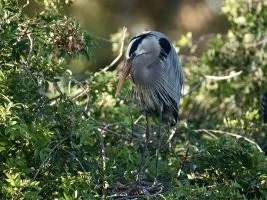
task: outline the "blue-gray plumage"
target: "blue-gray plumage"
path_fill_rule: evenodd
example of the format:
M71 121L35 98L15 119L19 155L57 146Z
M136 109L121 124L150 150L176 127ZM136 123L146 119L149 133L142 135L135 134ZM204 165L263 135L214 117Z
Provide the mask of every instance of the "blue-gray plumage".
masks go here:
M149 114L154 114L158 116L162 115L162 121L174 125L176 124L178 115L178 106L181 95L181 90L183 83L183 74L180 60L174 48L171 44L166 36L160 32L150 31L151 32L146 32L132 38L128 47L126 55L127 60L125 73L124 77L130 75L135 86L135 90L140 99L145 111Z
M157 133L156 166L156 178L158 173L158 165L160 144L161 126L161 122L173 125L177 124L178 112L178 105L180 101L183 82L183 76L181 62L174 48L167 37L159 32L152 31L148 32L142 33L132 38L128 47L126 54L126 60L121 78L120 79L117 89L116 94L118 94L122 87L127 77L130 75L131 79L134 84L134 88L136 93L139 97L142 105L145 111L147 123L146 130L146 138L143 152L140 165L140 168L137 175L137 179L139 179L139 174L142 170L147 147L150 139L150 130L149 115L155 115L159 117L159 130ZM157 177L154 181L157 182Z

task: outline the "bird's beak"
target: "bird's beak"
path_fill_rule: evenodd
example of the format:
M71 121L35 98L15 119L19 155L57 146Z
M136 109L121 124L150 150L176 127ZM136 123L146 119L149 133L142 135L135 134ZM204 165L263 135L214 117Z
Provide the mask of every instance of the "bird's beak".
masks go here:
M132 60L131 58L129 59L126 61L125 61L122 73L118 83L115 96L117 97L122 88L123 85L130 73L130 72L132 65Z

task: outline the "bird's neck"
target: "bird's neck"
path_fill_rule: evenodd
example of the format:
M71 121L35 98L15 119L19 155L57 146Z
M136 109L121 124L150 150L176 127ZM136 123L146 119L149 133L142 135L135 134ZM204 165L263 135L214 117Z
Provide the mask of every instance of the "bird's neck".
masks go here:
M134 60L131 72L131 76L132 76L135 83L138 84L145 84L149 85L153 79L154 75L155 77L155 72L154 68L158 66L154 66L155 61L156 62L155 58L153 61L153 55L149 54L145 55L147 56L141 56L138 58L137 56L136 60Z

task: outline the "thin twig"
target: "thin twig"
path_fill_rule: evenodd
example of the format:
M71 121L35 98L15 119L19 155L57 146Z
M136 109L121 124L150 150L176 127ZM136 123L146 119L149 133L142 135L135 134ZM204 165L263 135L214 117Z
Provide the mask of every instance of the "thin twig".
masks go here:
M213 134L208 130L204 129L201 129L202 132L206 133L214 138L218 139L218 137ZM197 132L198 132L198 131L197 130Z
M71 152L63 148L61 149L66 152L72 156L77 162L80 166L85 174L87 174L88 173L83 166L79 159ZM86 181L89 187L90 185L90 180L89 179L87 180Z
M100 139L101 139L100 141L101 145L100 143L101 147L102 162L103 168L103 172L105 172L106 168L106 156L104 142L104 138L103 140L104 136L104 133L106 129L106 127L103 127L105 128L101 130L100 135L101 136Z
M219 76L205 75L203 76L207 79L219 81L233 78L234 77L238 76L243 72L241 71L237 72L231 72L229 75L225 76Z
M32 56L33 48L33 39L32 39L30 34L27 34L28 40L29 38L30 45L28 55L26 62L25 61L23 65L22 63L22 68L30 77L36 86L38 86L38 83L34 78L30 71L28 66Z
M248 47L251 48L256 47L260 45L266 46L267 42L267 38L264 39L253 44Z
M204 78L198 82L193 88L186 93L184 94L182 94L182 96L186 96L191 94L193 92L200 88L202 84L206 79Z
M209 132L221 134L225 134L231 136L238 138L236 139L242 138L252 144L255 145L260 152L263 152L261 148L257 143L252 140L248 138L247 137L232 133L224 131L217 130L203 129L198 129L193 131L198 132L207 132L205 133Z
M176 130L172 130L171 133L168 138L167 143L171 143L170 142L175 134L176 132Z
M62 97L62 95L58 95L54 97L49 99L49 100L52 104L53 102L54 101Z
M136 125L140 120L141 119L145 117L142 115L141 115L132 123Z
M99 129L101 130L99 136L99 140L101 149L101 153L100 151L102 158L102 174L103 172L102 176L103 178L102 182L103 194L102 199L105 199L106 197L106 191L107 193L106 188L107 190L106 185L106 157L104 141L104 135L106 131L106 127L102 128L104 129Z
M231 72L229 75L225 76L218 76L208 75L204 75L203 79L198 82L191 90L184 94L182 94L182 96L186 96L190 94L200 88L203 83L207 80L209 79L210 80L218 81L230 79L240 75L243 72L241 71L237 72Z
M181 164L181 166L178 171L177 173L177 177L179 177L181 173L183 168L184 168L186 162L189 155L189 148L187 148L185 156Z
M28 40L29 38L30 46L29 53L28 54L28 58L26 59L30 60L32 56L33 46L33 41L30 34L27 34Z
M29 5L29 0L27 0L27 2L21 7L24 8Z
M83 114L85 118L89 119L90 117L90 120L94 121L94 124L95 122L97 128L106 132L109 133L114 134L112 135L117 135L119 138L124 139L127 141L132 141L124 134L119 134L118 132L110 130L109 128L108 130L109 127L121 125L125 127L126 125L127 127L127 123L119 122L114 123L105 125L103 128L103 125L101 123L92 117L88 115L83 110L82 113ZM133 132L133 137L138 137L138 134L134 134ZM139 126L140 129L141 127L144 131L146 129L142 126ZM127 129L129 133L130 132L132 131L131 129ZM136 126L138 126L137 124Z
M54 80L53 85L57 92L59 92L62 97L63 95L63 93L60 88L57 82L55 81Z
M52 158L50 157L51 155L56 149L58 147L65 141L70 137L68 136L64 138L52 148L51 152L50 152L48 157L43 161L35 174L33 179L36 179L37 175L39 174L41 170L47 162L50 162L48 161Z
M89 92L89 88L87 87L85 87L84 90L71 97L71 100L74 101L80 97L81 97L88 93Z
M118 133L115 131L110 130L106 127L97 127L100 129L107 132L112 134L115 135L116 135L122 139L126 139L125 140L130 142L131 140L127 137Z
M124 26L122 32L122 37L120 50L119 55L110 63L112 64L110 64L100 71L100 72L104 72L108 70L114 65L116 64L121 57L123 53L124 42L127 30L126 26L125 28Z
M108 43L119 43L106 38L92 34L91 33L92 37L93 37L99 40L104 41Z
M83 116L88 119L90 116L90 112L88 115L88 113L90 109L91 100L90 102L90 97L87 93L87 102L85 107L83 111L82 112Z

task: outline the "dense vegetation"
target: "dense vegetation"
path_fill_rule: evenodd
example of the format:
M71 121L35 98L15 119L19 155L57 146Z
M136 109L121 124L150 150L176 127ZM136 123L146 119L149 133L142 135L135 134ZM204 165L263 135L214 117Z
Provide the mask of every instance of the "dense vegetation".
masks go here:
M68 68L71 61L82 55L90 60L92 49L95 44L92 37L80 27L79 23L60 14L61 8L66 5L57 0L49 1L38 1L44 10L31 19L22 13L24 7L15 1L1 0L0 7L0 157L0 199L98 199L108 197L118 192L122 187L131 185L135 180L143 138L145 120L142 118L132 127L133 122L140 116L137 104L132 105L129 84L124 89L119 99L114 97L117 80L115 72L106 72L88 73L84 81L75 80ZM175 131L167 132L162 138L162 144L159 180L164 184L164 190L158 197L164 199L261 199L267 198L267 159L262 149L267 142L266 132L267 126L263 123L261 105L262 97L267 88L267 49L266 45L267 25L267 4L262 1L225 0L223 11L232 26L226 36L217 35L208 48L200 57L188 56L183 59L187 90L200 82L200 87L184 97L181 106L181 119ZM153 181L155 164L154 150L156 146L153 141L150 147L150 156L145 163L147 181ZM196 46L190 37L184 36L177 43L182 48L188 48L193 55ZM222 76L242 71L240 75L218 81L218 78L211 78L205 75ZM152 129L157 130L156 119Z

